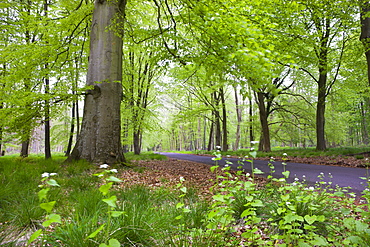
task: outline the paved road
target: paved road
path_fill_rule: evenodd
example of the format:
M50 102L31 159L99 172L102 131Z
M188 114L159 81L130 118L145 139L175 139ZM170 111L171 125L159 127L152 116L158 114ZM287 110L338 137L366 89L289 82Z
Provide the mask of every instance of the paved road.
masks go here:
M366 168L354 168L334 166L319 165L296 163L287 162L286 169L290 171L290 177L288 182L293 182L295 178L302 180L304 176L308 185L314 184L318 181L332 182L333 186L337 185L341 187L352 187L351 191L355 192L358 196L365 189L366 183L359 177L366 177ZM186 160L211 165L215 165L215 161L212 160L212 157L187 154L169 153L159 153L170 158L174 158L180 160ZM267 165L268 161L256 160L254 162L254 167L259 169L264 172L263 176L266 176L270 174L270 169ZM279 178L284 176L282 174L283 168L282 162L274 162L275 170L273 176ZM225 158L217 163L221 166L225 166L225 159L229 160L233 163L232 167L236 168L241 164L238 164L238 159L232 158ZM248 162L244 162L243 169L247 172L251 173L251 164ZM322 173L325 175L322 181L317 177ZM329 177L331 173L332 178Z

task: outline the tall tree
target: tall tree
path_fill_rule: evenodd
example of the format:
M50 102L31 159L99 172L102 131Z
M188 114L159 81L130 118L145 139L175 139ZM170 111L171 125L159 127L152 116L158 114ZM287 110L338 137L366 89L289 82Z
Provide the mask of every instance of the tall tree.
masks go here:
M120 106L122 98L122 88L121 84L122 76L122 38L119 34L121 29L124 16L126 1L124 0L113 1L103 0L96 0L93 13L90 37L90 51L89 64L86 84L92 88L85 97L84 112L82 123L81 132L69 159L84 159L94 163L106 163L111 164L124 162L125 160L122 150L121 139L121 125Z

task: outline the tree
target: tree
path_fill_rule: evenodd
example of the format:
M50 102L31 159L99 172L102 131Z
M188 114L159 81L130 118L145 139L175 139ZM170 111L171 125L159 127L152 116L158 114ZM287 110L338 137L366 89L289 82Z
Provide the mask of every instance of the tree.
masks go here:
M126 1L122 0L116 1L96 0L93 13L90 37L90 54L86 85L91 86L85 97L84 110L81 131L78 140L68 160L77 159L84 159L90 162L97 163L107 163L109 164L125 162L121 142L121 123L120 106L122 98L122 88L121 84L122 76L122 39L120 31L121 26L124 16Z

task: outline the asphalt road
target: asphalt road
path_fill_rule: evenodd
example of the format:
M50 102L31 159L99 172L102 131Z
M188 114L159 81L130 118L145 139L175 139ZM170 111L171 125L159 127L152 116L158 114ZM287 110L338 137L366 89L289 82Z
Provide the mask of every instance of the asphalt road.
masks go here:
M355 192L359 196L366 187L366 181L365 181L359 177L366 177L366 168L355 168L335 166L319 165L296 163L287 162L286 169L290 171L290 176L287 182L293 182L296 177L301 181L305 178L307 185L312 185L318 182L322 181L327 183L332 182L332 186L351 187L351 192ZM169 153L159 153L161 154L174 159L191 161L211 165L209 166L215 165L215 161L209 156L201 156L189 154ZM254 168L258 168L265 173L261 175L266 177L266 176L270 175L270 169L268 166L268 161L254 160ZM282 178L283 167L282 162L274 162L275 171L272 175L277 178ZM229 160L232 164L231 167L235 169L239 166L238 159L232 158L224 158L218 162L218 165L225 166L225 159ZM246 172L251 173L251 162L244 162L242 167ZM320 174L323 174L323 178L319 179Z

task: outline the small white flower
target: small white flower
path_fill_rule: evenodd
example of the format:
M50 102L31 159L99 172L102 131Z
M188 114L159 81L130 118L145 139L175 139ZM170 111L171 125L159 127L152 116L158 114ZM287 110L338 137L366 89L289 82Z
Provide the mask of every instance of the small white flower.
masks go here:
M253 147L249 149L252 151L255 149Z
M109 167L109 165L107 164L103 164L102 166L101 164L99 168L103 168L104 169Z
M290 202L286 202L286 205L290 205L292 203Z
M221 149L221 146L216 146L216 149Z
M225 167L228 167L230 165L226 164L225 163Z
M298 184L294 182L293 181L292 186L296 186Z
M274 159L274 157L270 157L270 159Z
M103 177L104 175L103 174L99 174L98 177Z
M296 177L294 180L297 181L299 181L299 178Z
M251 144L258 144L260 142L258 141L251 141Z
M225 156L228 158L230 158L230 155Z
M53 176L57 175L57 173L51 173L48 175Z
M49 173L45 172L41 175L44 179L44 177L49 177L51 175Z
M250 173L246 173L246 176L249 177L250 175Z
M305 178L307 176L303 175L302 174L302 178Z
M214 156L212 159L213 160L215 160Z
M283 153L283 156L287 156L287 153Z
M110 172L117 173L118 173L117 169L111 169Z
M313 191L314 189L313 185L312 187L311 185L308 189Z

